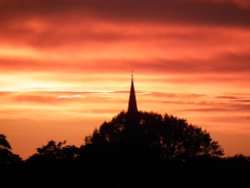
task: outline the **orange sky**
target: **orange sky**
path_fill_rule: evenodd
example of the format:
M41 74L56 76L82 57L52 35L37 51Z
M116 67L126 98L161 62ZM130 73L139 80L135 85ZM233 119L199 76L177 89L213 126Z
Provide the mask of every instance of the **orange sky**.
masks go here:
M250 155L250 129L249 125L250 115L250 5L248 0L141 0L27 0L0 0L0 126L0 133L5 134L13 147L13 151L26 158L35 152L36 148L41 146L51 139L58 141L67 140L68 144L74 144L78 146L83 143L84 136L89 134L105 120L110 120L114 115L127 108L128 94L131 70L135 70L135 83L139 109L141 110L172 114L185 118L191 123L202 127L210 132L211 136L221 144L228 156L239 153Z

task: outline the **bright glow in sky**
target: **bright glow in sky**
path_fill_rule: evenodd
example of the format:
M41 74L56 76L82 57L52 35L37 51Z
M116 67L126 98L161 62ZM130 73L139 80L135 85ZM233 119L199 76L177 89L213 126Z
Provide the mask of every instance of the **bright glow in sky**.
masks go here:
M250 155L250 129L249 125L250 115L250 8L248 0L167 0L157 0L153 1L145 0L41 0L0 0L0 15L0 133L5 134L13 147L13 151L25 158L34 153L35 149L45 144L51 139L58 141L67 140L69 144L82 145L85 136L89 134L104 121L108 120L121 111L127 109L128 95L130 84L130 71L135 70L135 83L139 109L145 111L152 111L171 114L185 118L191 123L199 126L209 131L212 137L222 145L227 155L231 155L239 153Z

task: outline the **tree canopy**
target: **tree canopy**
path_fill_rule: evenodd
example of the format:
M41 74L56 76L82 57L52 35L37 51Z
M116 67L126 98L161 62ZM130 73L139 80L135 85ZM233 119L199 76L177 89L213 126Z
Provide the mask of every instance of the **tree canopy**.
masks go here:
M156 113L140 112L138 114L138 119L133 122L129 121L128 114L124 112L121 112L109 122L105 122L89 136L85 138L85 146L82 148L84 157L95 159L153 159L163 159L184 160L189 158L202 156L211 157L218 157L223 155L223 151L220 145L212 139L209 133L201 128L188 123L186 120L166 114L162 115Z
M21 158L17 155L12 153L12 151L10 150L12 150L11 146L7 140L6 136L2 134L0 134L0 165L6 165L19 164L21 162Z
M79 150L76 146L72 145L65 145L66 143L66 141L61 142L57 142L53 140L51 140L45 145L39 148L37 148L37 153L36 153L30 157L27 161L29 163L41 165L46 164L55 164L68 162L73 160L77 158L78 156L78 150Z

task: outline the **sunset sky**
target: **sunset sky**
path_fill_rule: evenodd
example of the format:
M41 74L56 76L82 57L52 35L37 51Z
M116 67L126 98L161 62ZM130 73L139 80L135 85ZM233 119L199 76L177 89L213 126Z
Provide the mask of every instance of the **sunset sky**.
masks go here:
M0 133L5 134L13 148L13 152L21 155L24 159L34 153L37 148L45 144L52 139L59 141L67 140L68 144L79 146L84 143L84 137L89 134L104 121L109 120L119 112L127 109L128 96L131 70L135 72L135 84L139 110L170 114L187 119L191 123L207 130L215 140L219 141L225 151L226 155L232 155L240 153L250 155L250 0L244 0L0 0Z

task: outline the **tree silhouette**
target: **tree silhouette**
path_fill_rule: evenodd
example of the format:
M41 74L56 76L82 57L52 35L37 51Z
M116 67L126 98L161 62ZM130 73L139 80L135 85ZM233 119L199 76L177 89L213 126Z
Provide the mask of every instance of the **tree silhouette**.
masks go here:
M65 146L66 142L66 141L56 143L58 142L51 140L45 145L39 148L37 148L37 152L28 159L27 160L28 163L37 164L52 164L65 163L71 161L72 161L78 157L78 150L79 150L76 146L72 145L69 145Z
M21 159L18 155L14 154L13 154L11 150L12 150L11 146L7 140L5 135L1 134L0 135L0 163L1 167L3 165L10 165L17 164L21 163L22 160Z
M233 167L248 168L250 168L250 156L246 156L242 154L238 154L230 157L227 157L226 160L229 164L230 162L230 166Z
M137 120L133 122L130 121L127 113L121 112L109 122L105 122L99 127L101 128L95 130L92 135L85 138L85 145L81 149L81 155L86 158L95 159L164 159L185 160L194 157L204 156L209 157L218 157L223 155L223 151L217 142L212 140L209 133L196 126L189 124L186 120L165 114L164 116L155 113L139 112Z

